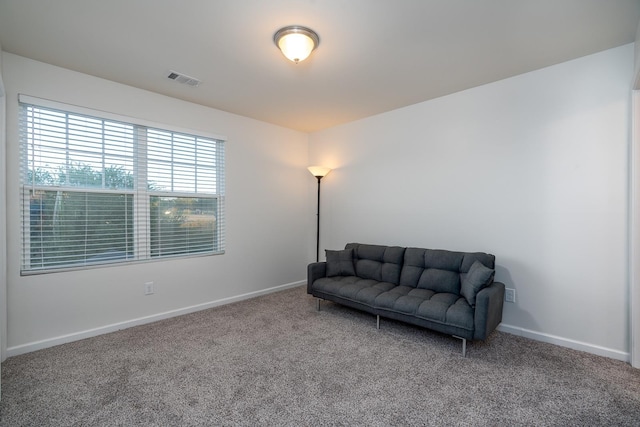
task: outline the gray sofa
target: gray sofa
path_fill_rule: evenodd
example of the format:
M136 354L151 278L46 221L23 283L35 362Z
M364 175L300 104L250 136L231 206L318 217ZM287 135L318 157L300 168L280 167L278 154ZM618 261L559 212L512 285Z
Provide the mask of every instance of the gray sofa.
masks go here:
M308 264L307 292L318 298L316 309L320 310L320 300L324 299L367 312L377 316L377 327L380 328L380 317L394 319L427 328L462 339L462 355L466 355L466 340L484 340L501 323L505 285L494 281L495 256L481 252L471 253L415 248L348 243L343 251L326 251L326 261Z

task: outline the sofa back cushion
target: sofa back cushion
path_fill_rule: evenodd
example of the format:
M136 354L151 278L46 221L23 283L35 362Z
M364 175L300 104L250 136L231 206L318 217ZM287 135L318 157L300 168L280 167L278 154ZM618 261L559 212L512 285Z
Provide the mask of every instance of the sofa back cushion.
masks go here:
M350 243L346 245L345 249L353 249L353 256L356 276L365 279L370 279L395 284L399 284L400 276L404 258L405 248L396 246L370 245L366 244Z
M480 253L468 253L451 251L416 248L407 248L405 252L405 260L402 270L399 285L428 289L438 293L443 292L460 295L462 278L464 278L475 261L479 261L488 268L495 269L495 258L492 254Z
M400 285L408 286L418 288L428 289L438 293L443 292L455 294L459 294L460 290L460 269L463 263L464 253L441 250L436 250L417 248L406 248L404 265L401 272Z

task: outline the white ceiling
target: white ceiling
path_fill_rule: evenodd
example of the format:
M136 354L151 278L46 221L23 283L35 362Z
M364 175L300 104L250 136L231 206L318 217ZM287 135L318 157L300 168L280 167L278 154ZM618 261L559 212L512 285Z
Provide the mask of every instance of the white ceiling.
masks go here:
M144 89L302 131L309 132L373 115L633 42L640 17L640 0L181 0L0 0L0 43L4 51ZM320 45L308 60L297 65L285 59L273 44L272 36L280 27L293 24L308 26L320 35ZM171 69L203 80L197 89L166 79Z

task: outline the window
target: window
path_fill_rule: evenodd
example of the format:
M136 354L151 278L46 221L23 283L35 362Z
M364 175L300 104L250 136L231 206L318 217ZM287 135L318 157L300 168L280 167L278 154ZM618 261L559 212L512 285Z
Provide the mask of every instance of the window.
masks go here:
M20 95L20 126L22 205L22 273L33 273L108 263L147 260L169 257L224 253L224 143L223 139L201 136L132 122L104 113L93 114L83 109Z

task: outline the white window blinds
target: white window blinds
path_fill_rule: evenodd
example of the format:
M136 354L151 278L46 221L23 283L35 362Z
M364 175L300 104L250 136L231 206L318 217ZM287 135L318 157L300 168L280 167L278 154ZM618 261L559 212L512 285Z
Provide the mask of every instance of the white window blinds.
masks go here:
M174 131L138 123L77 111L78 107L67 108L21 95L20 102L20 127L22 202L22 273L39 272L107 263L135 261L172 256L187 256L222 253L224 249L224 140Z

